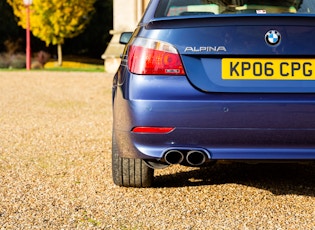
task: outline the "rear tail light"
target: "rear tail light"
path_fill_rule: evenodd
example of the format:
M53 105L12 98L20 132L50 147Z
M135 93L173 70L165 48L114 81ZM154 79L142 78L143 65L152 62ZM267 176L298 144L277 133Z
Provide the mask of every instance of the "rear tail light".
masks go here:
M171 132L176 128L172 127L150 127L144 126L146 127L134 127L132 130L133 133L150 134L166 134Z
M141 38L136 38L131 45L129 49L128 56L128 65L130 72L137 74L156 75L186 75L179 55L176 49L170 44L163 42L149 39Z

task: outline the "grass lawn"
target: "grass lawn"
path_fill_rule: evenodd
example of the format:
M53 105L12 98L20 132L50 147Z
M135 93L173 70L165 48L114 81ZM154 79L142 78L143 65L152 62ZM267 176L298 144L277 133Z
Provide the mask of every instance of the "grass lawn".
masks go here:
M63 60L62 67L58 66L58 64L56 60L52 60L46 63L44 67L45 70L60 71L83 71L100 72L104 72L104 67L103 60L101 59L84 58L75 56L65 56Z
M104 67L104 60L100 59L92 58L77 56L68 55L63 58L62 66L58 66L58 63L56 59L52 59L47 62L44 66L44 68L41 67L36 58L32 57L32 71L39 71L43 70L54 71L77 71L100 72L105 72ZM0 62L0 71L12 71L10 70L18 71L22 71L26 69L25 64L25 58L24 56L22 56L17 57L14 63L8 67L7 66L7 62L6 65L1 66L1 59Z
M102 65L90 64L82 63L78 62L64 61L62 66L60 68L57 64L57 62L49 62L45 64L44 68L45 70L58 71L83 71L100 72L104 72L104 66Z

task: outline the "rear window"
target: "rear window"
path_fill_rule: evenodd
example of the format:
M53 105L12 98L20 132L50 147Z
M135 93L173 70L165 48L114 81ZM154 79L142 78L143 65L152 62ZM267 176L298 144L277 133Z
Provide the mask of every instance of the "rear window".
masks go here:
M160 0L155 16L156 17L169 17L176 16L199 15L207 15L230 14L269 14L296 13L300 13L315 14L315 0Z

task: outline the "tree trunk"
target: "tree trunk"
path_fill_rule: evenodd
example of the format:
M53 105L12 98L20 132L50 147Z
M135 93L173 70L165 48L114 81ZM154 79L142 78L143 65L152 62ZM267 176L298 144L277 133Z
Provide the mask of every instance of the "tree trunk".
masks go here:
M58 66L61 67L62 65L62 45L60 44L58 44L57 47L58 62Z

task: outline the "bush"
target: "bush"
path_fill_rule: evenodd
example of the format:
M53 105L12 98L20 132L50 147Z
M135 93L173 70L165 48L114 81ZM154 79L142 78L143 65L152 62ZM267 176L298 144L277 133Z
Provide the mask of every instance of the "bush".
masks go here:
M11 54L11 55L7 53L2 53L4 54L0 54L0 68L12 68L16 69L25 68L26 66L25 54Z
M18 40L6 40L4 43L4 44L6 48L6 53L4 53L0 54L0 68L12 68L16 69L25 68L26 66L26 60L25 54L21 53L21 44L22 40L20 39L16 39Z
M10 64L9 55L5 54L0 54L0 68L9 68Z
M44 68L45 64L48 62L50 58L50 54L46 52L41 50L40 52L39 50L39 52L35 54L35 61L32 62L32 69L40 69Z
M10 63L9 68L13 68L15 69L26 68L26 62L25 55L23 54L13 54L15 55L11 55L10 59Z

